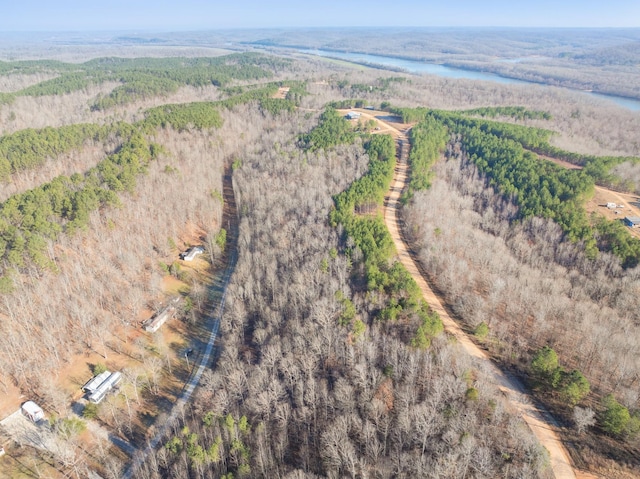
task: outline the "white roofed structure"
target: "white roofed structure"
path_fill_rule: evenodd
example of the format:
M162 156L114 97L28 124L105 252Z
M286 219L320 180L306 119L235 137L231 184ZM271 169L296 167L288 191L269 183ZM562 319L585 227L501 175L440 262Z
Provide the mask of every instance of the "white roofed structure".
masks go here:
M92 393L112 374L107 370L95 376L86 383L81 389L85 392Z
M104 398L109 391L120 382L122 376L120 372L112 372L106 380L101 383L89 396L89 401L96 404L100 403Z
M188 249L184 252L179 255L182 260L187 261L193 261L197 255L202 254L205 252L204 247L200 246L195 246Z
M148 320L143 324L145 331L152 332L156 332L167 320L171 318L176 314L177 310L175 304L179 302L180 298L179 297L173 299L168 306L167 306L157 314Z
M21 409L22 413L32 421L35 422L34 423L45 419L44 411L33 401L27 401L21 405Z

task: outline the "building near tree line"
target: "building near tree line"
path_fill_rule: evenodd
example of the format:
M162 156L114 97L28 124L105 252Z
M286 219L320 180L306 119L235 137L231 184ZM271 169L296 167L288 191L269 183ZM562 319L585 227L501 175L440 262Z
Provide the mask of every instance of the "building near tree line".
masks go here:
M107 371L105 371L109 376L104 380L90 393L88 398L90 402L97 404L101 402L107 394L110 391L119 383L122 377L121 372L115 372L111 373Z
M169 305L148 320L143 324L145 331L150 332L156 332L166 321L174 316L177 310L175 305L177 304L180 298L179 297L172 300Z
M185 261L192 261L197 255L202 254L205 252L204 247L200 246L195 246L188 249L184 252L179 255L180 259L184 260Z
M107 370L91 378L81 389L85 392L91 394L112 374Z

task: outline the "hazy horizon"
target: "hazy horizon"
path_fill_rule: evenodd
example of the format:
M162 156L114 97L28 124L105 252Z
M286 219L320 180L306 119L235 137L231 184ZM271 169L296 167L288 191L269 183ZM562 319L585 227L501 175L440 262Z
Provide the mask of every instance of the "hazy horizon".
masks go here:
M104 4L98 4L75 0L52 2L41 0L26 0L5 5L0 20L0 32L80 32L103 31L186 31L220 29L367 27L444 27L583 28L640 28L640 3L636 0L612 0L605 5L602 1L584 0L567 0L560 5L550 0L542 0L535 2L518 2L503 0L492 0L480 3L469 0L453 0L444 5L439 2L422 2L415 0L402 0L392 3L388 2L355 0L351 2L332 0L303 4L289 0L278 0L266 3L253 0L240 0L233 3L214 4L201 0L185 0L178 6L166 0L132 2L121 0L114 0Z

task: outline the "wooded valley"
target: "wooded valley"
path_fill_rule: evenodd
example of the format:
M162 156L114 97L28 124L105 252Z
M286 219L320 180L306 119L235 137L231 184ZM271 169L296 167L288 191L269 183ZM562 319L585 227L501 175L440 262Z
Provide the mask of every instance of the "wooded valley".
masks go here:
M365 154L360 144L312 153L302 151L290 142L295 137L299 118L293 118L289 131L284 120L266 148L246 157L234 176L241 210L239 260L231 286L231 304L223 319L223 350L185 424L177 423L159 455L148 462L142 477L168 476L353 477L361 475L416 477L427 475L454 477L467 473L479 477L512 474L516 477L536 477L544 471L545 457L522 423L505 411L492 386L484 381L483 373L440 334L432 345L414 345L412 338L420 324L407 318L386 318L380 308L394 296L375 285L354 285L353 274L371 276L364 268L372 261L347 235L348 227L336 229L326 223L332 207L331 194L344 190L373 157ZM499 452L509 451L510 461L499 460ZM376 167L369 163L369 176Z
M396 168L399 132L407 131L411 177L402 197L405 239L452 315L504 370L525 380L530 398L553 412L574 469L612 478L633 478L640 470L640 364L637 359L640 240L621 224L585 209L596 185L622 192L638 192L640 116L566 91L399 74L318 59L281 57L252 52L215 57L99 58L75 64L51 60L0 62L0 379L2 420L21 405L21 395L37 401L47 411L47 431L63 448L35 448L0 427L9 458L0 458L0 472L11 477L121 477L138 456L133 477L400 477L553 478L548 454L506 399L485 366L453 340L400 260L381 214ZM217 320L215 280L229 263L232 250L237 256L214 350L193 400L167 424L167 418L202 355L204 335ZM81 398L80 386L106 368L124 373L117 392L97 406ZM179 297L177 316L156 333L143 332L141 324ZM206 253L190 264L177 255L193 245L202 245ZM371 120L345 120L337 107L371 113ZM143 449L162 430L155 450ZM549 159L570 163L580 169L565 169Z

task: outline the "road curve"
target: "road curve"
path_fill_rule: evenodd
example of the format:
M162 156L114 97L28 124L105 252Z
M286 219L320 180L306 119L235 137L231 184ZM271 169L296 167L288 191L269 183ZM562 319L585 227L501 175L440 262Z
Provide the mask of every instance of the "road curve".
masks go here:
M432 309L438 313L443 322L446 331L454 336L468 354L484 362L499 388L505 395L508 401L522 417L542 445L549 451L551 468L556 479L576 479L569 457L557 433L557 424L551 415L545 410L538 408L531 403L522 384L517 378L502 371L494 365L486 353L473 343L468 336L450 316L419 270L401 233L399 214L400 214L400 196L407 183L408 175L408 166L400 147L399 160L395 169L394 178L389 194L385 199L384 216L386 225L391 234L400 260L420 287L424 298ZM400 135L402 143L408 142L406 135Z

